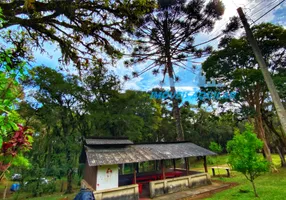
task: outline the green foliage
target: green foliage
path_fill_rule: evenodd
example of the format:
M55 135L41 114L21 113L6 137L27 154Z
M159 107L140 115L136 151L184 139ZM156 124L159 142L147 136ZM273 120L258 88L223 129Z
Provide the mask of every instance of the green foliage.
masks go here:
M78 156L81 150L82 144L82 139L91 136L113 136L115 137L126 136L133 141L137 142L150 141L156 141L156 133L159 128L161 121L161 106L155 100L151 99L148 93L137 91L126 91L123 93L119 93L120 85L117 77L110 73L101 65L96 65L81 79L76 76L68 76L46 67L38 67L33 69L33 77L25 83L36 88L34 97L40 106L34 109L31 105L21 104L21 113L33 126L37 127L37 134L35 138L34 150L29 154L34 163L39 163L40 167L45 169L44 171L45 175L51 175L60 178L73 168L77 167L78 163Z
M213 157L208 157L207 162L207 164L211 165L216 164L217 164L217 158L216 158L212 156Z
M31 167L31 164L27 158L25 157L20 153L21 154L17 154L14 158L12 162L12 165L16 167L20 167L27 168Z
M3 19L3 13L1 7L0 9L0 28L4 25L2 25L5 21Z
M22 185L21 190L21 192L26 192L31 193L33 197L40 196L42 196L44 194L51 194L55 192L56 192L56 186L55 179L49 180L47 184L43 179L45 177L44 174L44 169L40 168L38 164L35 164L28 169L20 168L22 169L22 173L23 179L21 185Z
M223 149L221 145L215 142L211 142L209 146L209 149L214 152L218 154L222 152ZM209 157L208 161L209 163L210 164L214 164L218 165L218 157L216 154L215 156ZM218 168L218 172L220 175L220 172Z
M1 46L0 53L0 148L1 150L2 144L5 140L4 136L5 137L10 133L18 130L17 124L24 122L16 111L19 100L23 98L23 93L22 88L18 81L25 80L24 68L25 70L25 62L16 54L16 50L18 46L14 46L9 49L5 49ZM0 6L0 27L2 27L2 23L6 23L3 18L2 10ZM4 34L3 38L7 36L7 34Z
M251 115L254 116L256 112L249 112L249 109L255 111L254 105L256 96L262 99L255 104L263 104L268 95L265 95L268 91L267 87L260 69L256 68L258 64L253 53L250 45L243 34L240 38L230 38L221 41L220 48L212 53L203 64L202 68L206 73L206 77L216 79L216 81L225 85L225 87L219 88L209 88L204 90L214 90L222 92L235 91L239 92L234 101L237 102L248 102L249 106L245 107L242 106L240 112L243 117ZM261 50L270 72L277 80L277 85L281 85L278 77L284 77L285 73L285 66L284 61L286 57L286 52L281 50L286 48L285 42L286 38L286 31L283 27L268 23L264 23L253 27L252 28L253 32L256 39ZM223 103L227 100L225 100L220 103ZM283 93L283 90L279 91Z
M0 54L0 60L1 64L0 73L0 123L1 130L0 128L0 138L7 136L7 133L11 132L18 129L17 124L17 123L21 123L22 121L19 115L16 110L16 107L19 101L19 98L21 98L23 94L22 95L22 90L16 78L19 72L14 70L10 70L10 61L11 63L9 56L5 56L11 54L11 52L9 51L5 51L1 53ZM1 147L2 143L0 143Z
M21 58L15 57L15 49L11 48L12 49L1 49L0 52L0 151L0 164L1 168L0 179L2 178L4 174L10 166L18 166L20 165L28 167L30 162L24 157L22 153L29 151L30 145L32 142L32 138L30 130L28 131L26 127L24 128L18 124L24 123L24 121L18 112L18 107L20 102L24 95L22 87L19 82L25 80L25 75L24 71L25 67L25 62L22 61Z
M203 0L191 1L182 0L180 1L164 1L158 0L158 8L144 16L142 26L138 27L135 34L137 36L136 41L136 47L133 49L132 58L125 61L126 68L138 64L148 62L148 66L141 70L132 72L132 76L135 78L144 73L150 70L155 75L162 74L162 82L164 82L167 74L170 80L170 88L173 94L176 91L175 86L171 82L175 83L179 81L179 77L177 77L174 71L175 67L186 69L185 63L187 62L187 58L197 59L210 53L213 48L209 46L202 49L197 49L194 44L196 34L211 31L214 27L215 22L220 19L224 12L224 6L222 1L210 1L205 3ZM172 99L172 103L173 115L175 120L176 134L176 140L181 141L185 139L184 135L184 131L180 116L179 102L175 99ZM126 80L130 79L129 75L123 76Z
M43 182L39 179L35 180L31 180L24 186L23 191L31 193L33 197L42 196L44 194L54 194L52 193L56 192L56 185L54 181L50 181L47 183L41 183Z
M196 34L211 31L214 27L215 22L220 19L224 12L224 6L222 1L210 1L205 3L201 0L195 1L188 1L184 0L180 1L168 1L160 0L158 3L158 8L152 12L148 13L144 18L143 23L136 31L136 35L138 39L132 55L131 59L125 62L126 66L132 66L137 63L142 63L149 61L150 65L141 71L143 72L151 69L154 75L158 75L162 71L163 76L168 75L175 80L178 80L173 73L173 67L181 67L185 69L184 64L189 56L193 59L198 58L211 52L211 47L207 47L203 49L197 49L194 45ZM132 74L136 77L136 76L142 72L136 72Z
M215 142L211 142L209 148L210 150L214 152L219 154L219 153L223 152L221 151L223 150L221 145Z
M219 49L213 52L202 65L202 67L208 79L213 78L219 83L223 83L224 87L217 88L211 87L201 89L205 91L213 91L222 92L237 91L236 97L231 100L218 100L223 110L227 110L232 103L236 103L238 107L235 112L237 121L248 121L253 119L255 126L255 131L259 137L265 144L264 151L268 161L271 161L270 147L275 148L279 146L281 152L285 143L285 134L281 133L279 129L280 125L278 122L276 127L271 124L271 115L275 115L275 111L274 107L269 99L270 94L266 85L261 71L258 67L258 64L254 55L251 47L244 34L237 38L228 37L223 39L219 45ZM268 69L272 76L276 87L284 102L285 73L286 45L286 29L282 26L275 25L270 23L263 23L252 27L253 33L261 50L263 57L267 64ZM270 141L271 137L276 138L278 135L281 144L283 145L277 145L277 141ZM213 103L209 101L199 102L202 103Z
M220 48L212 53L203 64L202 68L206 74L206 78L214 78L219 83L223 83L226 87L216 88L204 88L204 90L212 91L215 90L221 92L237 91L239 93L233 101L238 102L241 106L238 112L240 119L243 119L256 116L257 112L256 108L260 107L264 108L259 110L265 110L264 105L268 107L267 102L268 94L268 90L263 77L261 70L257 68L258 64L252 51L251 47L244 34L239 38L229 38L221 40ZM286 29L281 26L279 26L269 23L264 23L252 27L252 30L260 48L269 70L274 79L275 85L277 85L279 92L283 97L283 88L281 85L285 76L285 67L286 51L282 50L286 48ZM228 105L225 100L221 100L222 106L228 107ZM249 103L246 106L243 102ZM256 100L260 97L260 101Z
M235 122L233 118L233 113L228 113L220 114L220 116L216 116L213 112L210 112L197 106L189 105L184 105L181 109L181 114L182 122L185 133L185 139L193 142L203 147L208 148L211 142L215 142L221 145L222 149L224 150L226 146L227 141L231 139L233 135L233 127L235 127ZM203 136L204 140L201 139Z
M256 190L254 184L254 179L261 175L263 173L268 171L270 166L268 162L256 152L261 150L263 146L263 142L257 138L256 134L253 133L253 127L247 124L246 129L243 133L236 131L233 140L229 141L227 145L227 149L229 153L229 163L233 169L244 174L247 179L252 182L255 194L257 196Z
M25 29L30 41L31 39L30 47L37 48L45 52L44 42L52 42L59 45L62 55L61 61L66 65L71 61L80 69L90 67L89 59L99 62L107 58L106 54L112 58L119 58L123 55L118 46L127 44L127 39L123 33L127 32L130 34L134 31L136 26L141 22L141 17L145 14L153 10L156 1L150 0L136 0L128 1L124 0L114 1L96 1L90 0L80 3L76 1L48 1L48 2L29 0L16 3L12 2L0 3L0 6L3 10L3 18L4 20L2 29L7 29L12 26L19 26ZM19 20L18 15L25 15L25 21ZM68 23L62 20L61 16L70 21ZM13 10L17 10L16 14Z

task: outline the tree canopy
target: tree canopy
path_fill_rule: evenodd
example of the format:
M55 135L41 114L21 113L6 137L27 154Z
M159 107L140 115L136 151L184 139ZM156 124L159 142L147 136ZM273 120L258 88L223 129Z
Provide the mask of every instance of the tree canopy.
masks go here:
M154 75L161 73L163 74L162 82L164 82L166 74L167 74L170 80L170 88L172 93L176 93L175 86L175 82L179 80L179 77L175 75L174 66L186 69L186 62L188 58L199 58L206 54L210 53L211 49L209 46L204 49L197 49L194 44L195 36L197 33L209 32L213 29L215 22L220 19L224 12L224 7L221 1L210 1L205 4L205 1L201 0L185 1L187 0L172 0L170 1L158 0L158 8L151 13L146 15L144 18L143 24L135 32L137 46L135 47L130 60L125 62L127 67L135 64L148 62L148 66L139 72L133 72L133 76L136 77L146 72L151 70ZM184 133L181 121L179 105L177 100L173 98L173 113L176 124L177 140L184 140ZM129 79L127 74L124 79Z
M100 1L84 0L53 0L49 1L33 0L13 0L0 2L0 7L3 12L3 25L0 29L4 30L11 27L11 30L15 29L15 26L19 26L31 41L30 45L44 51L44 42L54 42L60 47L62 54L62 60L66 65L70 60L74 62L79 69L89 65L89 59L95 60L99 62L104 62L102 54L105 53L113 58L121 57L122 53L116 44L126 45L126 33L132 33L137 25L140 23L140 18L146 13L152 11L154 4L153 0L112 1L98 0Z
M266 109L267 104L270 100L268 91L261 72L258 67L255 57L244 35L239 38L224 38L219 45L220 49L214 51L208 59L203 63L202 67L205 72L208 79L213 78L218 82L223 84L226 86L215 90L226 91L237 91L238 93L232 104L236 106L241 114L242 118L249 120L250 124L254 118L256 132L260 139L264 141L264 152L271 162L271 157L263 126L262 112ZM274 78L278 80L284 77L286 53L285 48L286 30L282 27L268 23L257 25L252 28L254 35L257 40L266 61L269 67L269 70ZM207 90L214 90L214 88L208 88Z

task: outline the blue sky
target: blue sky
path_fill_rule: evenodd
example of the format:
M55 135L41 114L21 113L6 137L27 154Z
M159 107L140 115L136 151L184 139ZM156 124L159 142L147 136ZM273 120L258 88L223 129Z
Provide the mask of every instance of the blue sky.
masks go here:
M218 35L220 30L231 16L237 15L236 8L240 6L244 9L250 21L256 19L275 5L282 0L271 0L273 1L265 0L223 0L226 8L225 13L222 19L216 24L215 28L211 33L207 34L200 34L196 36L195 44L197 44L208 40ZM167 78L164 85L160 85L160 81L163 79L161 75L156 76L152 75L152 72L150 71L137 78L133 79L124 83L124 90L129 89L138 90L142 90L146 91L156 87L161 87L168 88L169 83ZM177 90L187 92L193 93L199 90L197 84L196 77L200 70L195 70L194 72L181 69L175 69L176 75L180 77L180 82L176 83ZM56 45L46 44L45 47L46 51L49 52L50 57L46 54L42 54L39 52L34 53L36 60L34 64L37 65L45 65L54 68L59 69L58 57L59 59L61 54ZM282 25L286 27L286 1L284 3L266 16L258 22L270 22ZM123 60L119 60L114 68L111 66L108 68L121 78L126 74L131 74L132 70L125 68L123 64ZM135 69L142 70L147 64L145 65L139 65L132 67ZM77 71L70 66L66 67L70 72L75 72ZM215 49L218 42L218 40L209 43L215 47ZM187 64L190 69L191 65L190 60Z

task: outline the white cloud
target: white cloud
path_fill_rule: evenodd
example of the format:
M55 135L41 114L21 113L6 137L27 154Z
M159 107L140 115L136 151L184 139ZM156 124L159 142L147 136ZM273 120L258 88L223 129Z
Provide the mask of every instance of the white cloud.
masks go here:
M177 92L187 92L194 93L196 88L200 88L198 87L194 87L190 86L192 87L182 86L177 86L176 89ZM163 87L163 89L168 90L171 88L169 87L165 86L167 87Z
M142 89L139 85L141 84L139 84L140 82L143 78L144 77L140 77L136 78L123 82L123 90L142 90Z

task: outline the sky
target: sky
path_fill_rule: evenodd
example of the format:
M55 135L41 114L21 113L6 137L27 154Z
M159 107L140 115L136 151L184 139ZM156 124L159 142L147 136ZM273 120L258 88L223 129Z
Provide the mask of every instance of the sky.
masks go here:
M236 8L242 7L250 23L258 18L281 1L282 0L223 0L225 7L225 12L222 19L216 23L214 30L208 34L200 34L196 36L195 43L196 44L206 41L220 34L220 30L224 27L230 17L237 16ZM145 73L138 77L125 82L123 80L123 76L127 74L131 74L131 70L124 67L122 59L114 67L110 67L109 70L113 71L122 81L124 90L129 90L127 89L148 91L153 88L162 87L165 89L169 88L169 82L166 78L165 84L159 84L162 79L162 75L154 76L151 71ZM199 90L197 79L197 75L200 73L200 69L192 71L188 71L180 68L180 70L174 69L177 76L180 76L180 81L176 85L177 91L193 94ZM59 49L55 46L47 43L45 47L50 56L46 54L41 54L39 51L34 53L36 60L34 64L39 65L43 64L50 67L56 68L59 66L58 59L61 54ZM263 22L271 22L276 24L283 25L286 29L286 1L256 23ZM136 65L132 67L135 69L142 70L147 65ZM219 39L208 44L216 47ZM191 61L188 61L187 65L191 66ZM240 34L244 31L242 28L239 34ZM69 72L75 72L73 68Z

